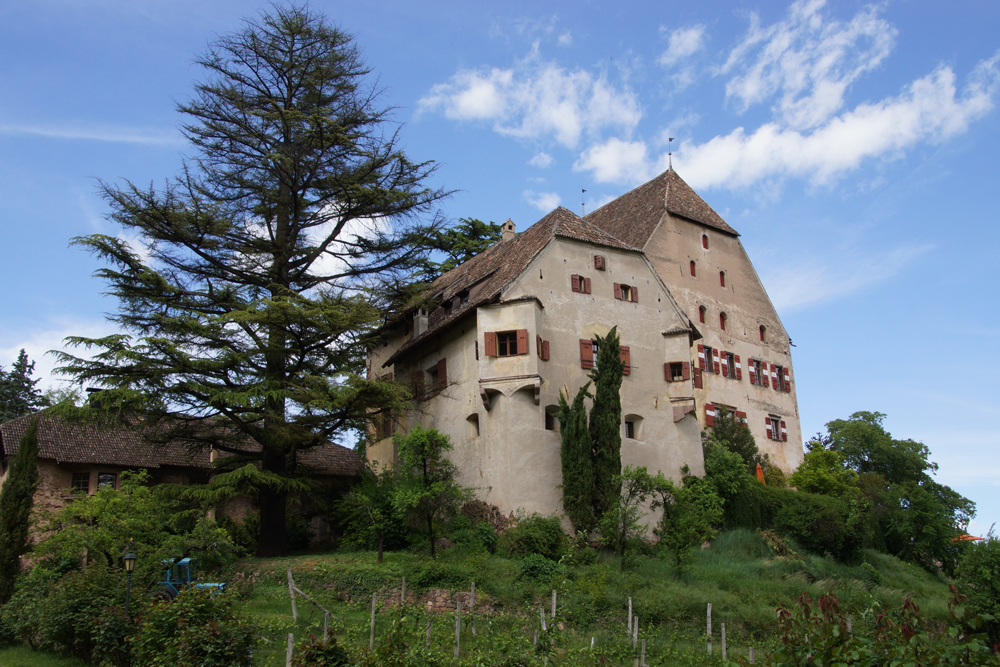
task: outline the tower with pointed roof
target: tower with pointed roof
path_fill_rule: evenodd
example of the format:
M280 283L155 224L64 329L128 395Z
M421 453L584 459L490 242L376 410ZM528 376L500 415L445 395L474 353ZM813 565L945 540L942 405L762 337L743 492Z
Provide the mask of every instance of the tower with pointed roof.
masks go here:
M746 420L761 451L768 454L772 462L789 474L804 459L789 338L734 228L729 225L671 168L657 177L588 214L583 220L643 251L702 337L692 346L692 361L695 365L694 394L702 427L709 428L719 407L725 407Z

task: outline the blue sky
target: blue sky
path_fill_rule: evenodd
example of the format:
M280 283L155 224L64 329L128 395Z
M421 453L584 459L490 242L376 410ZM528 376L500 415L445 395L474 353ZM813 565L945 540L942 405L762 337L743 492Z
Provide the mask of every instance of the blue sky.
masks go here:
M1000 517L1000 381L1000 317L996 292L1000 239L996 157L1000 152L1000 5L993 0L860 2L445 2L317 2L312 5L356 38L399 122L410 158L439 162L434 184L457 192L441 206L445 216L514 221L523 230L555 205L590 210L664 170L671 136L674 168L738 231L794 342L794 366L803 431L807 436L858 410L882 411L892 435L926 442L940 466L938 479L978 502L979 514L971 529L981 535ZM97 179L157 182L176 174L185 150L174 105L187 99L203 74L191 61L215 37L235 30L262 5L248 2L34 0L0 5L0 272L0 364L8 365L25 346L47 384L53 381L47 350L59 347L64 336L108 333L103 314L116 308L92 275L96 260L67 244L73 235L117 233L97 192Z

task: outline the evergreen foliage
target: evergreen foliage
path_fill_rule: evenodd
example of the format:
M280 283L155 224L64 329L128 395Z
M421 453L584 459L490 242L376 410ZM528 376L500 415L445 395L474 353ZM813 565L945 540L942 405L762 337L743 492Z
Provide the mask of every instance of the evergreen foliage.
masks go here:
M748 471L754 474L759 463L764 469L770 465L768 455L760 453L748 425L737 419L736 414L724 407L716 407L716 413L713 426L702 434L703 449L708 449L714 446L721 446L740 455Z
M380 565L383 561L383 552L387 539L392 540L395 536L397 543L403 531L401 518L395 504L398 488L396 472L391 467L378 472L366 469L362 473L360 479L348 495L338 506L347 521L347 539L367 547L373 542L377 552L377 561Z
M27 549L34 493L38 485L37 452L37 420L33 419L22 437L10 467L7 478L0 490L0 605L7 603L14 592L16 579L20 572L20 557Z
M620 491L617 501L608 508L600 519L598 527L602 544L611 548L619 555L621 571L625 571L629 553L646 537L647 529L640 522L647 514L645 506L654 491L655 483L645 467L626 466L624 470L613 478L612 482Z
M659 472L653 479L652 494L654 499L651 507L652 511L662 510L662 515L653 532L659 540L659 549L669 555L676 568L681 568L692 558L691 549L715 537L723 516L723 503L712 485L704 479L689 475L685 466L683 483L678 485Z
M594 368L590 375L595 387L593 405L589 417L589 427L593 456L595 514L598 519L607 511L617 506L621 495L621 483L617 476L622 475L621 458L621 439L622 417L620 390L623 379L624 363L621 358L621 350L617 327L613 327L606 337L596 337L598 349Z
M474 218L460 218L456 224L448 228L437 230L432 234L429 243L430 249L444 253L445 259L439 263L428 259L423 269L423 280L431 281L467 261L496 243L502 236L501 225L492 221L488 223Z
M410 162L401 150L398 134L352 38L307 7L276 6L235 33L218 39L197 62L209 72L191 101L178 106L186 118L182 129L195 155L164 187L101 184L113 219L125 229L125 235L94 235L74 240L109 264L98 272L121 305L112 320L124 332L98 339L71 337L70 344L97 351L93 357L61 355L62 370L80 382L103 385L98 416L139 415L148 431L168 440L210 445L236 455L228 459L235 467L255 461L263 471L281 477L296 477L298 453L364 429L372 410L406 408L406 391L393 383L365 379L365 359L387 310L399 306L399 287L407 285L438 225L420 221L446 193L424 185L435 165ZM287 488L264 481L258 489L260 507L259 556L284 553ZM123 237L136 237L140 252Z
M30 361L25 350L21 349L17 359L8 372L0 366L0 423L12 420L32 412L45 404L43 397L36 387L40 379L31 379L35 366L35 362Z
M587 383L577 393L571 406L567 402L566 397L560 392L558 417L560 424L563 508L573 525L574 531L589 535L595 524L594 507L595 503L594 494L595 482L592 458L593 453L584 400L589 395L588 390L591 383Z
M968 546L959 563L956 575L961 592L968 597L968 606L976 613L989 616L984 625L994 646L1000 644L1000 541L994 533L992 526L985 538Z
M427 429L415 424L406 435L397 434L394 439L400 461L399 480L394 502L396 509L407 516L415 527L426 527L432 556L436 556L435 541L437 523L455 514L462 503L471 497L470 491L462 487L455 481L456 467L445 455L452 447L449 437L433 429Z

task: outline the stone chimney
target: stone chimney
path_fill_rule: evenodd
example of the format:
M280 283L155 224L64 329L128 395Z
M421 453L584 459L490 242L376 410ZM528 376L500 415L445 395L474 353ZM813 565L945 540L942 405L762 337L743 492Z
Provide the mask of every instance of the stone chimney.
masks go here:
M428 315L427 311L421 308L414 311L413 320L413 339L423 334L428 329Z
M516 235L515 225L511 219L507 219L507 221L501 225L502 235L502 241L508 241L514 239Z

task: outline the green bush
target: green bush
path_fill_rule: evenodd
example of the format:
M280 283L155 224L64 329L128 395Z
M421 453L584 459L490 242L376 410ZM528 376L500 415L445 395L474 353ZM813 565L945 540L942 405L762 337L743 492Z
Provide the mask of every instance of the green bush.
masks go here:
M536 514L532 514L522 519L516 527L507 531L501 536L498 551L509 556L525 556L529 554L538 554L554 561L558 561L568 550L569 542L567 536L563 531L559 518L552 516L547 517Z
M28 576L21 578L15 594L2 611L5 630L14 638L34 648L80 659L93 664L104 662L114 665L124 665L125 656L120 650L130 629L123 614L125 583L123 573L110 571L99 561L84 569L69 572L61 576L37 565Z
M338 644L336 638L330 637L326 644L320 639L311 635L308 639L301 642L294 652L292 663L293 667L348 667L353 664L344 648Z
M538 554L533 553L525 556L520 563L519 575L522 579L542 583L550 581L552 577L558 570L558 564L550 559Z
M140 619L141 627L130 643L135 667L208 667L251 666L255 629L251 623L233 612L231 598L225 594L213 595L210 591L191 588L183 590L173 602L159 602L151 604Z
M418 588L424 589L433 588L462 589L468 587L475 578L471 570L463 566L436 560L432 560L424 564L418 571L413 579L413 584Z
M473 531L480 544L490 553L495 553L498 547L499 537L494 527L488 523L484 522L480 522L474 527Z
M993 643L1000 643L1000 540L993 534L992 527L985 540L968 546L959 563L957 577L962 593L968 597L968 605L976 613L989 615L994 617L986 622L986 628Z

